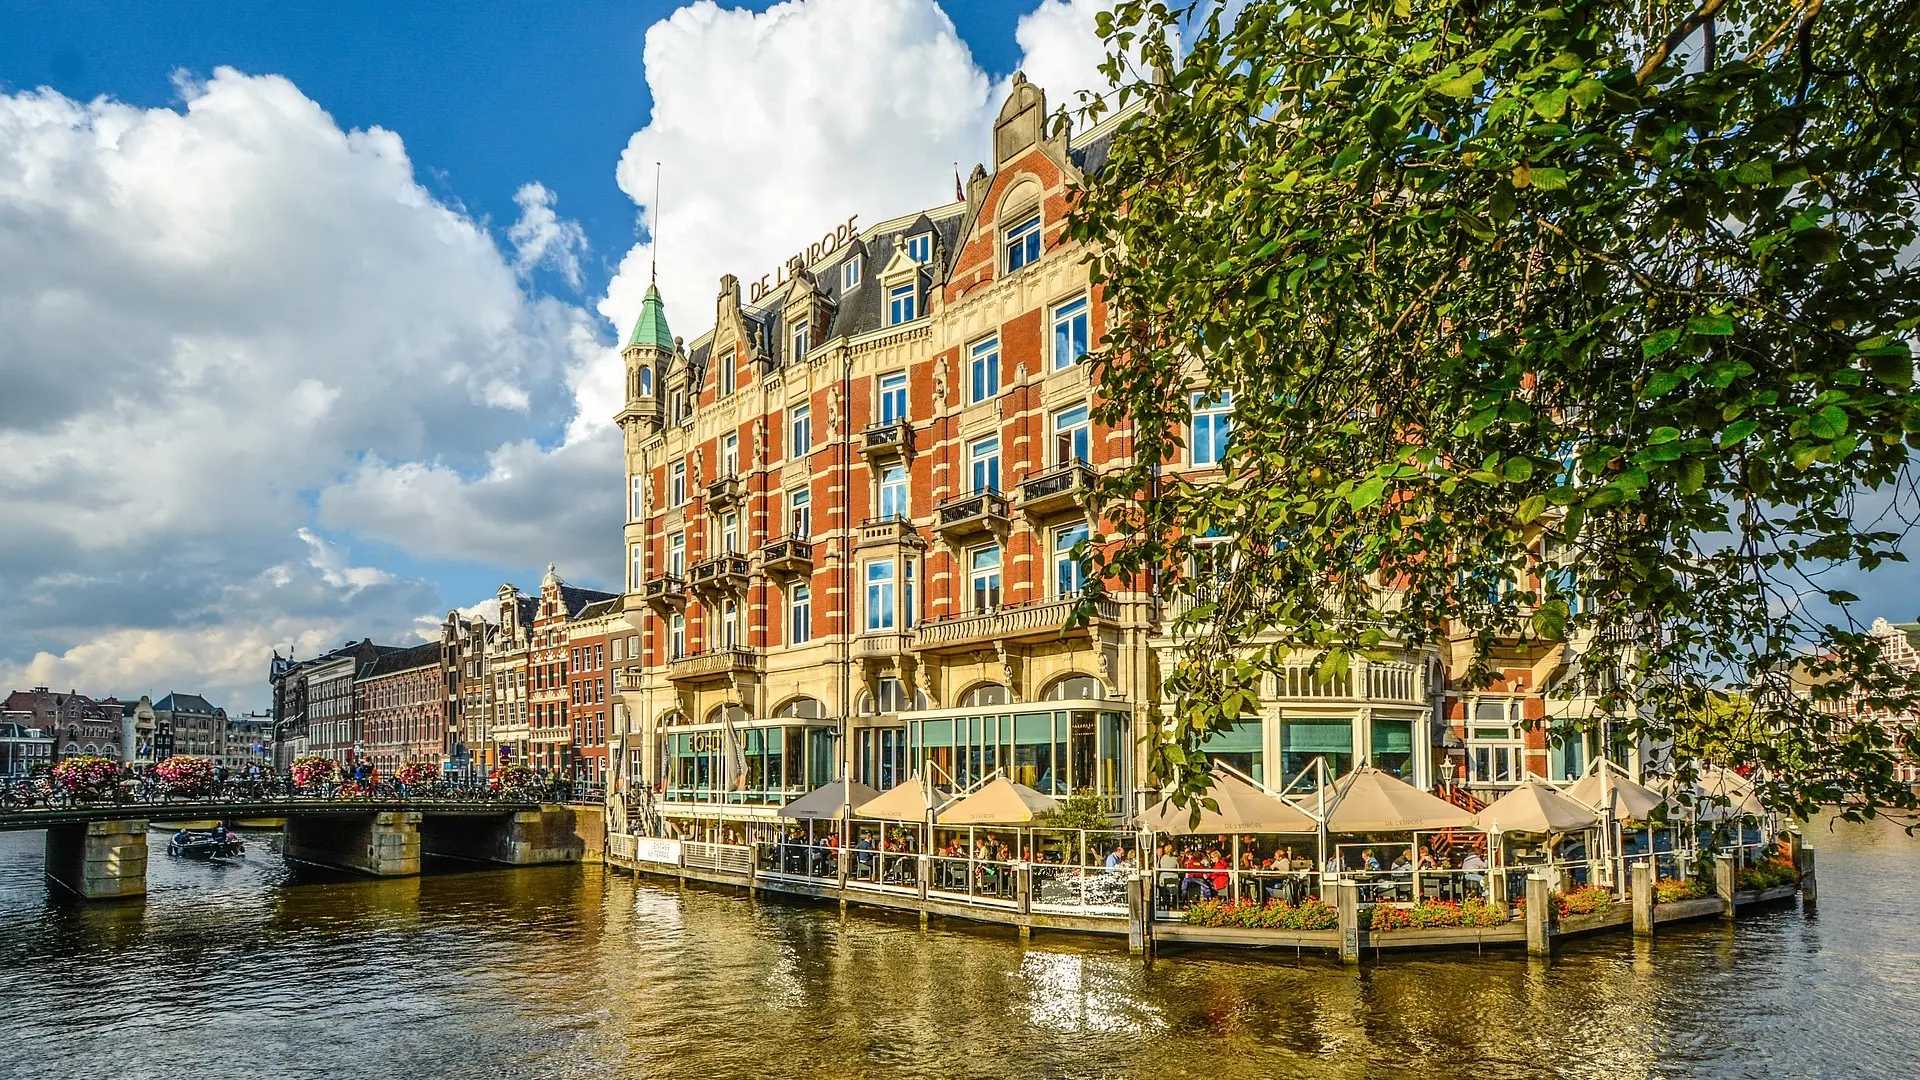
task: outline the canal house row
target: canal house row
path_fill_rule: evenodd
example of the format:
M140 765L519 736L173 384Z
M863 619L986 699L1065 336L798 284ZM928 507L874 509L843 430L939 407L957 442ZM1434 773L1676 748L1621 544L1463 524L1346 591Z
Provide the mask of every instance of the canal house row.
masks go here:
M1071 185L1101 166L1116 119L1077 133L1049 123L1043 91L1018 76L993 128L991 165L977 165L954 201L865 226L849 218L781 267L753 280L722 278L711 328L688 341L670 332L665 299L651 286L625 347L626 583L619 605L641 660L617 673L609 754L609 858L691 877L844 899L853 887L922 911L1109 930L1156 908L1156 887L1094 884L1117 849L1138 867L1151 857L1131 822L1152 803L1140 735L1158 719L1158 657L1178 647L1173 611L1144 580L1112 582L1090 619L1067 626L1088 575L1075 547L1100 531L1083 498L1100 473L1129 463L1131 433L1092 417L1097 388L1082 358L1106 331L1106 304L1065 224ZM1387 648L1328 679L1306 659L1265 680L1261 715L1211 743L1210 756L1261 797L1306 791L1322 814L1356 782L1388 782L1429 801L1435 827L1377 831L1397 846L1498 855L1470 825L1488 804L1535 781L1639 784L1655 748L1614 737L1590 698L1552 693L1575 643L1509 642L1496 659L1500 677L1483 690L1458 686L1474 643L1463 635L1430 648ZM1315 879L1347 852L1315 822L1309 834L1218 832L1234 890L1245 858L1288 863L1279 896L1303 900L1294 863ZM1216 479L1234 418L1230 396L1196 394L1180 474L1198 483ZM1070 795L1094 798L1117 822L1114 832L1050 832L1032 819ZM1618 814L1606 811L1607 847L1594 881L1625 897L1629 887ZM1565 835L1543 839L1525 858L1570 863ZM1500 870L1505 900L1524 895L1529 877ZM854 813L885 795L896 818Z

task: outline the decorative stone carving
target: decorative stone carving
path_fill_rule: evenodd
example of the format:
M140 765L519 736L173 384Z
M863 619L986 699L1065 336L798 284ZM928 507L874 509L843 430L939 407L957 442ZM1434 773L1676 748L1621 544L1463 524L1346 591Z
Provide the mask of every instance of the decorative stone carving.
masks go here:
M829 434L832 439L838 439L842 436L843 407L842 392L837 384L829 391L828 400L829 424Z
M949 388L947 362L943 359L936 359L933 365L933 373L935 406L937 410L944 410L949 402Z
M766 420L764 416L755 419L752 428L752 457L750 461L750 467L758 468L766 461Z
M1024 702L1018 677L1019 653L1004 641L998 641L993 645L1001 669L1002 681L1007 688L1010 703L1019 704Z

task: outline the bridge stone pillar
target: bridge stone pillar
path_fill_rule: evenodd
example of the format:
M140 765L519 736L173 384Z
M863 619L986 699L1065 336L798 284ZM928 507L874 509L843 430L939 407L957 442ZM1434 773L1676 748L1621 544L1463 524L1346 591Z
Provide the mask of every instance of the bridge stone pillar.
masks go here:
M417 875L420 871L421 851L420 825L422 814L414 811L373 811L358 813L289 816L286 823L284 849L286 857L298 861L350 870L381 877Z
M581 862L585 853L586 843L579 833L575 808L559 804L543 804L539 809L514 813L506 824L497 860L512 865L532 865Z
M89 822L52 826L46 830L45 871L47 877L84 900L103 900L143 897L147 891L145 879L148 853L146 819Z

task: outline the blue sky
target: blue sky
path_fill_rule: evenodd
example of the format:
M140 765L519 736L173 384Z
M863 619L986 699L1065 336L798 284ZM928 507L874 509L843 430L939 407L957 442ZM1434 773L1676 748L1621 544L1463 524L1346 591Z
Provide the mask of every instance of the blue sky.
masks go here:
M17 601L0 630L0 682L123 694L201 691L237 708L261 705L271 651L308 655L352 637L405 642L453 607L484 601L503 580L533 586L549 560L577 584L618 587L620 502L615 334L635 313L659 223L661 284L676 333L703 331L720 273L755 274L853 212L869 223L950 199L953 173L985 157L991 118L1016 67L1059 100L1099 84L1092 19L1103 0L799 0L777 4L20 3L0 9L0 331L0 589ZM662 206L652 206L653 162L664 169Z

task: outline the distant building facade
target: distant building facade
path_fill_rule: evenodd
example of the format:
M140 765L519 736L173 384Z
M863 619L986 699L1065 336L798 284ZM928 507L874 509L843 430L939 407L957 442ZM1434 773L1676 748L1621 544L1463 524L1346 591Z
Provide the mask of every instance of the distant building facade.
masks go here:
M445 689L441 642L437 640L406 648L387 651L363 665L354 680L355 707L360 729L356 758L389 775L404 763L425 763L440 767L445 749L447 695Z
M24 722L54 739L52 754L54 760L72 756L95 755L124 761L124 708L116 698L97 700L72 690L61 694L43 686L10 693L0 709L6 713L30 716L32 720Z
M32 712L6 710L0 712L0 778L15 780L29 776L37 769L50 766L53 762L54 738L51 733L36 726Z

